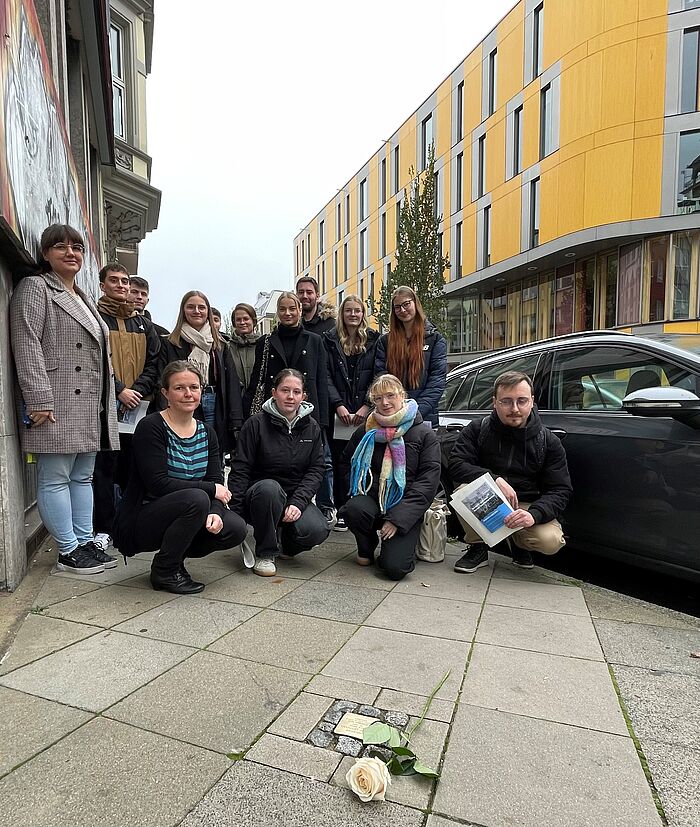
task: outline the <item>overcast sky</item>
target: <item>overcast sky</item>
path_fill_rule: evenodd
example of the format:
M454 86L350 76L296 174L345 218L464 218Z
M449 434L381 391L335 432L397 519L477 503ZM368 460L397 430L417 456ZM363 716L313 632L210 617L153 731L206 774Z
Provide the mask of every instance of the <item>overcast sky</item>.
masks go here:
M184 0L156 2L152 72L147 83L148 149L153 158L152 184L163 191L159 227L140 244L139 274L150 280L152 318L168 327L173 325L183 293L199 288L225 313L239 301L253 302L259 292L293 285L293 238L514 5L516 0L422 0L357 0L343 5L320 0L304 0L242 3L228 0L199 0L195 7Z

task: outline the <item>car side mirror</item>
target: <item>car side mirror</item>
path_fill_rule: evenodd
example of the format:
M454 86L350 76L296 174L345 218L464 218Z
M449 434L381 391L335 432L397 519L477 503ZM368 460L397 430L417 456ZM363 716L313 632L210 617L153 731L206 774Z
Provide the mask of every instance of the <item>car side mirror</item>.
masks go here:
M696 428L700 428L700 399L693 393L687 390L673 387L653 387L640 389L629 394L622 399L622 409L632 415L648 417L670 417Z

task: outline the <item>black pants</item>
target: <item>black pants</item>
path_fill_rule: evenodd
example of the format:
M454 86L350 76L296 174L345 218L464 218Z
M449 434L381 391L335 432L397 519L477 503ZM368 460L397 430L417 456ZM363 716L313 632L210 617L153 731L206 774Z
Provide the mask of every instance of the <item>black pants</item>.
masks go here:
M99 451L96 456L95 466L93 474L93 493L94 497L93 526L95 533L101 533L112 534L112 527L115 516L117 501L115 486L119 487L123 493L126 488L130 476L131 464L131 449L133 434L119 434L120 451Z
M356 539L359 556L372 559L379 540L377 533L385 519L380 513L378 504L371 496L358 495L349 499L342 510L342 516ZM382 541L380 552L377 562L378 567L392 580L400 580L415 568L415 550L419 535L422 521L419 521L404 534L397 533L390 539Z
M247 527L241 516L226 510L223 517L223 529L216 535L206 530L205 524L208 514L212 513L210 497L200 489L187 489L168 494L142 506L136 519L134 535L137 552L143 552L159 550L152 563L152 569L161 574L170 573L178 569L185 558L200 558L218 550L232 548L240 544L246 536Z
M350 462L343 457L344 453L349 441L345 440L329 439L333 466L334 495L335 505L338 510L347 502L349 495Z
M299 519L292 523L283 523L282 518L287 505L287 496L281 485L275 480L265 479L255 483L246 491L245 504L246 519L253 527L256 546L256 556L271 558L281 553L289 556L293 556L324 542L330 533L326 518L312 502L304 509Z

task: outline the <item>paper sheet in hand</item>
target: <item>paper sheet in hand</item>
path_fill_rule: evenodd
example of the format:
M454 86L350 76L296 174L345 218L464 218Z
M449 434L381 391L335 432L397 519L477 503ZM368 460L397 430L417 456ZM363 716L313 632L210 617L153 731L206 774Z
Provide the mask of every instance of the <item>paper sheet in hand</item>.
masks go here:
M146 414L149 404L147 401L142 401L135 409L127 409L120 404L118 410L118 427L119 433L133 434L138 423Z
M333 438L339 440L343 440L347 441L351 438L358 426L352 424L350 425L345 425L337 414L334 417L334 421Z
M451 506L477 533L489 547L493 547L518 529L510 529L504 524L504 520L513 510L490 474L485 474L472 482L460 488L454 492L450 501Z

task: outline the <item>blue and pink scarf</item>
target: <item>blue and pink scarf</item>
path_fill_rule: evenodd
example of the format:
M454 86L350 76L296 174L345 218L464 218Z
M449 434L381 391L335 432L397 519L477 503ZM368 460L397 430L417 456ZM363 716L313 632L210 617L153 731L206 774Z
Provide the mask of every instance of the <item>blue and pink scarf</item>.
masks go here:
M366 424L366 432L352 456L350 476L350 495L365 494L371 489L373 478L371 466L375 442L386 443L380 474L378 501L381 513L385 514L403 498L406 482L406 456L403 436L412 427L418 408L416 401L409 398L400 410L389 416L383 416L375 410L368 418Z

